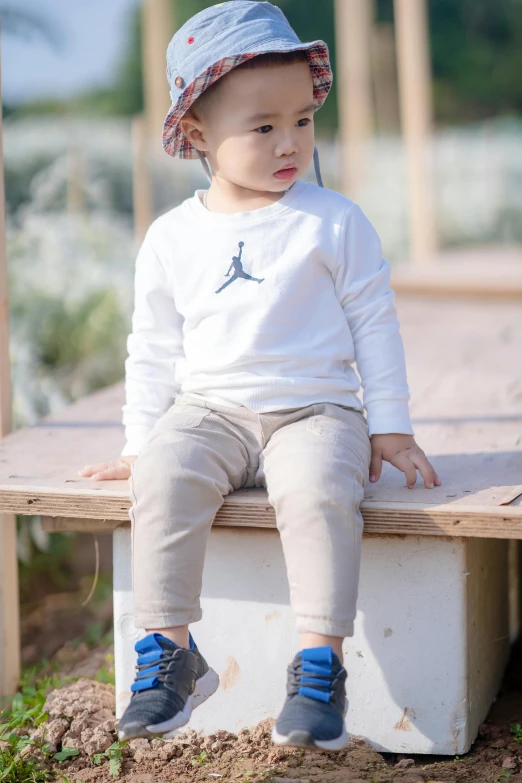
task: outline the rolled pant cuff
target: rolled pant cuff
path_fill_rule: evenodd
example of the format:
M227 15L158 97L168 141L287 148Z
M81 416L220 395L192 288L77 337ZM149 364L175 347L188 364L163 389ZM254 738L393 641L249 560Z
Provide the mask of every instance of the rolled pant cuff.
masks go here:
M158 629L175 627L188 625L199 621L202 617L202 609L188 612L178 612L171 614L152 615L148 614L140 615L136 614L135 619L135 624L136 628L147 629Z
M306 633L314 633L327 636L342 637L342 638L354 636L354 621L348 621L340 624L327 618L308 616L299 616L297 619L297 632L301 634Z

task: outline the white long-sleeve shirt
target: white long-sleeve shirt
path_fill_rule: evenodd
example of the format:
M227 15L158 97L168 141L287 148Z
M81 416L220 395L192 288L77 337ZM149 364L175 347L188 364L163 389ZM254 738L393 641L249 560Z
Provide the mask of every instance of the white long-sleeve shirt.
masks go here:
M361 380L370 433L412 433L408 409L409 398L403 347L389 279L389 264L382 256L380 238L359 207L339 193L298 180L281 200L259 210L230 214L212 212L203 207L200 191L152 223L137 257L135 280L135 306L126 362L126 402L122 409L127 441L121 455L138 455L153 427L181 391L232 407L242 405L261 413L327 402L361 409L359 378L354 368L355 361Z

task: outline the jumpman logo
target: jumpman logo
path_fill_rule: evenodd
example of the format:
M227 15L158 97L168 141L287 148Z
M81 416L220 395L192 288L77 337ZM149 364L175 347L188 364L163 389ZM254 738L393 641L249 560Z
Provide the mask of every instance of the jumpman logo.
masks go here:
M251 276L244 271L241 259L244 242L240 241L239 244L239 256L232 257L232 262L225 276L230 277L230 271L234 268L234 272L230 280L224 283L215 293L218 294L238 279L243 279L256 282L260 284L265 280L263 279L259 279Z

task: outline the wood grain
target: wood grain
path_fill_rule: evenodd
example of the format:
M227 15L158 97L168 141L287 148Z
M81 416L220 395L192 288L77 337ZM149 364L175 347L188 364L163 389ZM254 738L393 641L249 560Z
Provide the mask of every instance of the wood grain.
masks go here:
M364 520L364 534L468 537L522 539L522 507L471 507L457 513L444 507L427 505L381 504L364 502L361 507ZM258 490L246 490L229 497L215 518L214 525L237 527L276 528L274 509L268 504L265 492ZM41 517L44 530L51 532L73 531L78 532L110 532L117 527L130 525L129 516L120 514L119 518L73 518L69 516L51 517Z

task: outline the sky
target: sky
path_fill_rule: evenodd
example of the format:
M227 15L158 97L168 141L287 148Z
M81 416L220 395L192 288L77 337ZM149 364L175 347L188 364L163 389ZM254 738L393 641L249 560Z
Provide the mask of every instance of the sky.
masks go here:
M1 33L2 61L2 90L5 103L18 103L26 100L53 97L62 98L88 87L102 86L110 82L125 45L129 14L138 0L0 0L0 8L10 8L44 17L60 42L59 48L54 47L39 35L14 35L5 30Z

